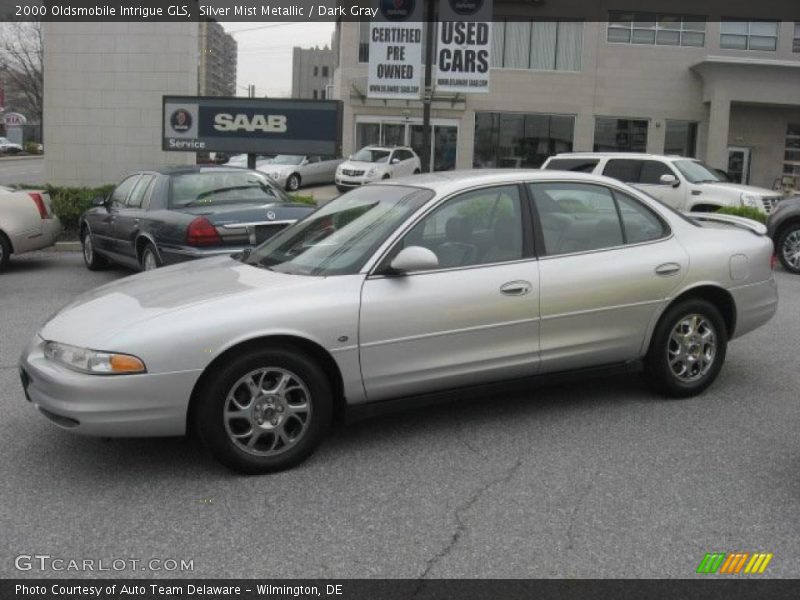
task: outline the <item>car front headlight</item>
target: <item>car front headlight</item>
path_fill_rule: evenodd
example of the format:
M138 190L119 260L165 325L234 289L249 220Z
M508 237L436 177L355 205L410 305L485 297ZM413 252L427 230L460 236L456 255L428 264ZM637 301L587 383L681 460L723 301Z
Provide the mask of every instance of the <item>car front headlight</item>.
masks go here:
M44 354L47 359L74 370L89 374L108 375L134 374L147 372L142 360L134 356L125 354L97 351L50 341L45 343Z
M366 175L369 177L376 175L378 172L378 167L372 167L367 171Z
M760 207L759 197L755 195L747 193L741 193L741 203L745 206L756 208Z

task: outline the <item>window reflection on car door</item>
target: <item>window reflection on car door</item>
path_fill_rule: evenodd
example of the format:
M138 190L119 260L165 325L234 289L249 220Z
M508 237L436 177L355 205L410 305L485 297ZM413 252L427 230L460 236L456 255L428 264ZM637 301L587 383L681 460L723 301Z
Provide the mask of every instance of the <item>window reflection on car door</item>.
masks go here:
M130 193L141 175L137 173L126 178L112 191L107 200L106 205L98 210L95 218L90 223L96 249L117 253L117 245L114 238L116 221L120 210L125 204Z
M447 388L534 374L538 364L538 265L533 255L532 238L527 211L518 186L506 185L472 191L456 196L426 216L412 228L388 255L383 264L405 247L421 246L432 251L438 258L439 268L393 276L373 274L365 281L362 292L360 324L360 359L365 390L370 400L392 397L396 394Z
M143 173L128 196L124 205L119 208L114 227L115 252L131 259L137 259L135 244L141 225L145 210L144 201L148 197L156 176L152 173Z

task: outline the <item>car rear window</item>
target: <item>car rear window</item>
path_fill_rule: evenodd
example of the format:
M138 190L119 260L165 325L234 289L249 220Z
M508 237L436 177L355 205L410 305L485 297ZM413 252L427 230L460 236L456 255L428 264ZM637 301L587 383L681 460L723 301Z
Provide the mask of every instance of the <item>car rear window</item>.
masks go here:
M592 173L599 162L597 159L590 159L566 158L564 159L554 159L548 162L544 168L547 170L556 170L587 173Z
M263 175L255 171L241 170L221 170L172 175L169 207L174 208L219 204L267 202L287 202L289 198Z

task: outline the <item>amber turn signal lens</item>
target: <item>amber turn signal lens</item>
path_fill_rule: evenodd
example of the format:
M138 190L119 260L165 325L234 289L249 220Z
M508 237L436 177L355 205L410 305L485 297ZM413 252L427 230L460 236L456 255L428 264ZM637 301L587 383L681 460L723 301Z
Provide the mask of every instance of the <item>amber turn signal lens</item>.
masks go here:
M111 372L116 373L137 373L145 371L145 367L141 360L133 356L126 355L112 354L110 357Z

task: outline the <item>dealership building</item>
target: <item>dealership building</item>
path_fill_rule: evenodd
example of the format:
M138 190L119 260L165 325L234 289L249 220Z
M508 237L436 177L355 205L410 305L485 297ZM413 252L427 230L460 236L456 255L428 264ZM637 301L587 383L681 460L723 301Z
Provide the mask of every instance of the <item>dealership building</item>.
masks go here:
M431 166L437 170L477 167L538 167L551 154L570 151L629 151L694 156L728 172L734 180L772 188L784 176L800 177L800 23L726 20L720 15L666 15L639 13L609 13L609 22L545 22L519 19L502 10L511 3L495 3L489 93L445 94L434 90L432 103ZM367 144L410 145L420 154L423 136L421 101L368 98L369 23L340 22L336 34L338 62L334 77L334 95L344 102L343 150L346 155Z

